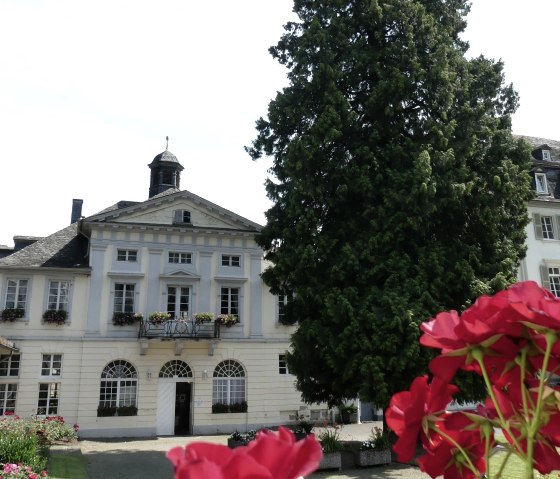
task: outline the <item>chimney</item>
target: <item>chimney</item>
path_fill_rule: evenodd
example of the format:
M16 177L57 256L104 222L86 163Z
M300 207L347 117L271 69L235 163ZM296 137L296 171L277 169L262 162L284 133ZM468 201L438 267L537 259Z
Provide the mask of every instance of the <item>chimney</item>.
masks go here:
M81 218L82 214L82 210L83 200L81 199L73 199L72 204L71 221L70 225L76 222Z

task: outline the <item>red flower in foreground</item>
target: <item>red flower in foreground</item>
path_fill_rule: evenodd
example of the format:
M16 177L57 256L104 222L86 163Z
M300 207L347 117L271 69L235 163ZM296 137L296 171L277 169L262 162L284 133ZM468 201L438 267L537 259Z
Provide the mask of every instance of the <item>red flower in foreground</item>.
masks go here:
M484 460L484 443L481 439L479 431L475 430L470 431L445 430L440 424L440 428L455 444L444 438L440 438L432 449L418 459L418 463L422 471L427 473L433 478L443 475L444 479L472 479L480 477L479 473L484 473L486 470L486 464ZM465 461L463 454L456 446L457 443L460 446L474 467L475 471L469 468Z
M197 443L192 443L184 447L176 447L167 452L167 456L174 466L176 479L197 479L203 477L207 479L293 479L310 474L318 467L322 457L321 446L312 434L304 439L296 442L292 431L281 427L278 433L260 431L255 439L247 446L234 449L221 445L201 442Z
M427 376L421 376L414 380L409 391L404 391L393 395L386 413L386 424L400 437L392 448L397 454L398 461L407 462L412 459L416 451L418 436L422 429L425 433L428 429L428 423L433 419L430 415L443 412L452 399L452 395L458 392L458 388L442 381L436 376L429 385Z

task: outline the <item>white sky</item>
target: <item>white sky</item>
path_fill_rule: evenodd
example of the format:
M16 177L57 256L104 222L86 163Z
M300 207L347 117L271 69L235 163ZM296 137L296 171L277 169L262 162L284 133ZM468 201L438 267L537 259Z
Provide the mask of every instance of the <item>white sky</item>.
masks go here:
M265 211L270 205L263 186L271 160L252 161L243 148L257 135L254 126L258 117L266 115L268 103L287 82L285 69L272 59L267 48L276 44L291 13L292 0L215 0L211 2L188 0L0 0L0 244L13 246L13 235L45 236L69 225L73 197L84 199L83 214L87 217L120 200L142 201L148 198L149 176L148 163L165 148L165 135L170 136L169 149L184 166L181 187L263 225ZM560 2L553 0L491 0L474 0L466 36L472 45L469 54L504 60L507 82L513 82L522 99L513 123L513 133L560 139L555 117L560 101L554 84L558 78L558 36L553 22L560 17Z

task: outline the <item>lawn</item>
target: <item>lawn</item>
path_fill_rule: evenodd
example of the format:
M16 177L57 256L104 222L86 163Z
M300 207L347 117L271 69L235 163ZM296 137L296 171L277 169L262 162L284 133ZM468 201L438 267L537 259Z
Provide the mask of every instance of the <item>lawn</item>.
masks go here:
M65 453L51 452L48 463L48 475L49 479L89 479L87 472L85 458L79 453L75 453L71 454Z

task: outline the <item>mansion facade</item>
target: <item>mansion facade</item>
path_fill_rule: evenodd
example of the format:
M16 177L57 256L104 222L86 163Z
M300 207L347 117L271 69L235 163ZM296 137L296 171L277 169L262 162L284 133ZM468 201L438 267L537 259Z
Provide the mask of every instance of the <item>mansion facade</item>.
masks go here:
M122 201L88 218L81 217L82 200L74 200L71 225L45 238L15 237L15 249L0 247L0 415L10 411L23 417L31 415L62 415L67 422L80 424L80 437L138 436L227 433L290 423L302 417L315 421L327 419L327 406L308 406L302 403L284 359L294 327L279 322L286 298L273 296L260 278L265 266L262 250L254 240L261 226L180 188L181 164L167 149L151 162L149 199L140 202Z

